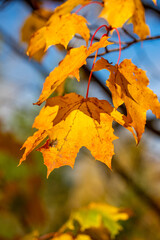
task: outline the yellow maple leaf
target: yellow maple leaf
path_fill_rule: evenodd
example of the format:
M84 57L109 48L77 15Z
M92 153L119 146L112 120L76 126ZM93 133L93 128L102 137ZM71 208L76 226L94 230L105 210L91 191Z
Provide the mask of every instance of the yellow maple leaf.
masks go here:
M86 64L86 58L95 51L99 48L105 47L111 43L107 41L108 39L109 38L104 36L99 42L95 43L88 49L84 46L83 46L76 48L71 49L66 56L60 63L59 66L54 69L49 75L46 79L44 83L42 92L37 103L34 103L39 105L44 101L50 96L52 92L54 92L57 87L70 75L74 76L78 81L80 80L79 73L79 68Z
M145 71L136 67L130 60L126 59L119 65L112 66L108 61L103 58L97 61L93 70L96 71L106 68L110 72L110 76L106 83L110 90L112 94L113 104L117 108L124 102L127 110L127 114L129 121L132 121L131 125L133 126L137 134L138 141L140 141L142 135L144 131L146 120L146 113L148 109L152 110L153 114L155 114L157 118L160 118L160 104L156 95L146 86L150 83L146 75Z
M127 122L127 118L122 114L115 110L107 101L94 98L85 99L81 96L74 93L70 93L62 97L54 97L48 99L45 107L43 107L40 113L36 118L33 127L39 129L35 134L27 139L22 148L26 148L24 153L20 161L20 163L25 160L27 155L47 136L49 137L45 145L44 145L38 149L43 155L44 159L44 163L47 167L47 176L54 169L65 165L74 166L75 159L80 148L84 146L88 148L96 159L104 163L109 167L111 167L111 160L114 153L114 147L112 141L118 138L113 133L112 122L114 120L125 127L132 132L132 130Z
M104 7L100 15L100 17L105 18L112 27L117 27L115 28L122 27L125 22L134 15L135 7L134 0L128 0L130 1L122 0L104 0Z
M51 45L62 44L66 49L69 42L73 37L76 33L81 35L85 40L87 44L90 36L89 30L86 24L87 22L85 18L76 14L72 14L68 13L68 14L57 16L53 18L48 21L45 26L38 30L32 37L30 41L29 47L27 51L27 55L31 56L41 49L45 49L45 52Z
M28 46L27 55L32 56L42 49L46 51L48 47L52 45L59 44L59 43L65 46L66 47L68 43L75 34L78 33L88 42L89 36L89 30L86 25L87 21L81 16L75 17L75 15L68 14L77 6L80 5L84 5L90 2L92 0L67 0L67 1L56 8L55 9L47 22L46 21L45 27L43 27L32 36L29 47ZM54 36L52 35L51 37L51 31ZM78 24L78 26L75 25Z
M52 12L46 9L42 8L33 12L25 21L21 29L21 41L26 43L29 44L30 39L33 33L37 31L39 29L43 27L49 18L51 16ZM41 61L45 53L44 54L44 49L42 49L34 54L33 53L33 58L38 61Z
M128 21L128 23L132 23L133 25L134 32L142 39L146 38L150 33L149 27L148 26L145 22L145 13L144 8L141 2L141 0L128 0L130 1L122 0L104 0L104 7L100 15L100 17L105 18L111 26L116 28L121 27Z

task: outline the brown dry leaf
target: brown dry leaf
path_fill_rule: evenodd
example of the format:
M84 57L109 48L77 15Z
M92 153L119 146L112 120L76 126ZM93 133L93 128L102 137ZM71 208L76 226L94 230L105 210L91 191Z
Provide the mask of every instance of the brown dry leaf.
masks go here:
M79 73L79 68L86 64L86 58L95 51L100 48L105 47L111 43L107 41L109 37L103 37L99 42L95 43L88 49L84 46L83 46L76 48L71 49L66 56L60 63L59 66L54 69L49 75L46 79L44 83L42 92L39 98L38 102L34 103L39 105L49 97L62 82L70 75L74 76L78 81L80 80Z
M40 113L36 118L33 127L38 129L36 139L36 133L27 139L22 148L26 147L26 149L20 161L20 163L25 160L27 155L40 143L40 139L44 139L47 134L49 138L43 146L38 149L43 155L44 159L44 163L47 167L47 176L54 169L65 165L74 166L75 159L80 148L84 146L89 149L94 157L98 160L104 163L109 167L111 167L111 160L114 153L114 147L112 141L118 138L113 133L112 122L114 120L125 127L132 132L126 117L114 109L107 101L94 98L85 99L81 96L73 93L60 97L55 97L48 99L45 107L43 107Z
M113 103L116 109L124 102L127 110L127 116L132 122L131 124L134 128L137 134L138 142L139 142L144 131L146 120L146 113L148 109L152 110L153 114L155 114L157 118L160 118L160 104L156 95L153 91L148 88L149 81L146 75L145 71L136 67L130 60L126 59L118 66L118 65L113 66L106 60L102 58L98 61L97 61L93 70L96 71L106 68L110 72L110 76L106 83L110 90L112 94Z
M52 12L46 9L42 9L41 7L41 9L34 11L25 21L21 29L21 41L26 43L29 44L30 39L33 33L37 31L39 29L43 27L48 20L52 13ZM33 57L35 60L40 61L41 61L45 53L44 54L44 49L41 49L41 50L34 54Z
M128 1L124 0L104 0L104 7L100 15L100 17L105 18L112 27L122 27L125 22L131 23L133 24L134 32L135 33L142 39L146 38L150 33L149 27L148 26L145 22L145 13L144 8L141 2L141 0L132 0Z
M62 44L66 49L69 42L72 38L73 38L75 34L80 34L85 40L87 44L90 36L90 32L86 24L87 20L83 17L76 14L72 14L68 13L68 14L57 16L51 19L51 17L49 20L44 27L43 27L36 32L32 37L30 41L29 47L27 51L27 54L31 57L38 51L41 49L45 49L45 52L51 45Z

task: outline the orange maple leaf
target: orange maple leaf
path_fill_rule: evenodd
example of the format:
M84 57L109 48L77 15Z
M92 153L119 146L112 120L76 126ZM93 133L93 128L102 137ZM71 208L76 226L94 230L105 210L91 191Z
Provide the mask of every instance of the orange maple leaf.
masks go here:
M155 114L157 118L160 118L160 104L156 95L147 86L149 82L145 72L141 69L137 68L130 60L126 59L118 66L117 63L114 67L106 60L102 58L97 61L93 70L93 71L97 71L102 69L106 69L111 72L109 78L106 82L106 84L109 88L112 94L113 103L116 109L124 102L127 110L127 116L132 122L131 124L134 128L137 134L138 141L140 141L142 135L144 131L146 120L146 113L148 109L152 110L153 114Z
M100 41L95 43L88 49L84 46L83 46L76 48L71 49L66 56L60 63L59 66L54 69L49 75L46 79L44 83L42 92L37 103L34 103L39 105L48 98L63 81L70 75L74 76L78 81L80 80L79 73L79 68L86 64L86 59L87 57L98 49L106 46L113 43L107 41L109 37L104 36Z
M83 17L76 14L72 14L68 13L68 14L57 16L53 18L54 17L51 17L44 27L43 27L33 34L33 35L30 41L29 47L27 51L27 55L31 56L41 49L44 49L45 52L49 47L53 45L60 44L67 48L69 41L73 38L76 33L81 35L85 40L87 44L90 36L90 32L86 24L87 20Z
M109 167L111 167L111 160L114 153L114 147L112 141L118 138L113 133L112 122L114 120L125 127L133 133L132 129L129 125L125 116L117 111L105 100L99 100L96 98L90 98L86 99L75 93L71 93L61 97L54 97L48 99L45 107L43 107L40 113L36 118L33 127L39 129L34 135L28 138L22 147L26 149L20 161L20 163L25 160L27 155L48 135L49 138L43 146L38 149L38 151L42 152L44 159L44 163L47 167L47 176L54 169L65 165L74 166L75 159L80 148L84 146L88 148L96 159L104 163Z

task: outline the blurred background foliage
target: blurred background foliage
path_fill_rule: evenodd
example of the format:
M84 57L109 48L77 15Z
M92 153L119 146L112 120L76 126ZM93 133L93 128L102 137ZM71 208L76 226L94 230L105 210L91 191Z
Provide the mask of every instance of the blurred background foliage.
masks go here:
M32 153L26 162L17 168L22 153L20 149L24 140L35 131L30 128L40 108L31 104L37 100L41 90L44 79L63 57L65 53L64 49L52 47L41 63L28 59L25 54L25 48L20 39L20 31L24 21L30 13L38 8L39 1L1 1L0 10L0 81L1 85L0 104L0 240L6 240L10 239L21 240L26 235L35 231L42 235L49 232L57 231L68 218L72 210L79 208L93 202L105 202L114 206L126 208L131 217L128 221L122 223L123 229L115 239L120 240L160 240L160 137L160 125L151 115L147 116L152 121L138 146L136 146L132 136L119 126L115 126L115 134L121 139L115 141L115 156L112 163L113 171L109 170L105 165L95 160L87 149L83 148L79 151L73 171L70 167L62 167L53 171L46 180L46 171L41 154L37 152ZM160 85L159 76L159 41L146 43L140 51L140 46L134 46L125 52L122 58L126 56L133 57L134 62L146 69L151 80L152 89L158 91ZM81 73L82 80L80 85L73 79L67 79L64 88L65 93L75 91L83 95L85 94L89 72L88 68L82 68ZM155 24L160 24L160 11L159 5L155 8L151 1L144 1L147 16L147 20L150 24L151 32L159 31L159 28L155 30ZM92 82L90 95L104 99L108 99L103 82L99 81L100 76L94 75ZM46 6L52 9L62 1L44 1ZM143 56L143 61L136 56L140 52ZM114 55L112 60L116 62L118 55Z

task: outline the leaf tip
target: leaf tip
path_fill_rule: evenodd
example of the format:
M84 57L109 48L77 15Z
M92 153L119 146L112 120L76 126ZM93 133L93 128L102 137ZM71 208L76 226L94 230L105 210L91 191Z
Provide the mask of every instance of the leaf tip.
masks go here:
M36 101L38 102L33 103L33 105L37 105L40 106L41 105L41 101Z

